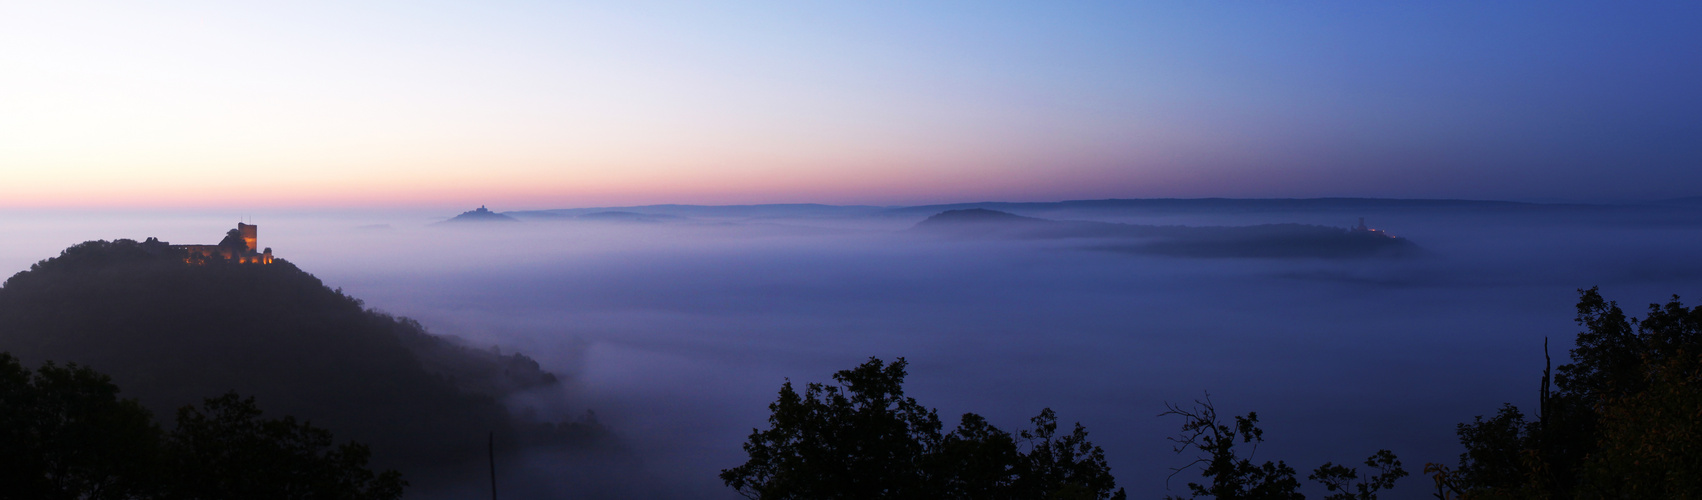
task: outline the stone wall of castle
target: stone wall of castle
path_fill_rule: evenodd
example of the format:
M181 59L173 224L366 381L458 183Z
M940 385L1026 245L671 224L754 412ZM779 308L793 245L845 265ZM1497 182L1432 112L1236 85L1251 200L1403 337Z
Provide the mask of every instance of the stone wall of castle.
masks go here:
M257 225L238 223L238 229L242 236L245 248L238 248L229 246L201 244L179 245L172 245L171 248L185 252L185 261L192 264L202 264L211 259L217 258L238 263L269 264L273 263L273 256L270 248L258 252L257 231Z

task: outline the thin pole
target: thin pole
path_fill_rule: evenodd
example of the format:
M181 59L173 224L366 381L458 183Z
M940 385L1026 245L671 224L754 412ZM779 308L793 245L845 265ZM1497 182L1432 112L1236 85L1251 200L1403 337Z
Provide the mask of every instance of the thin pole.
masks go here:
M489 434L488 441L488 447L490 470L492 500L497 500L496 471L494 461L494 430Z

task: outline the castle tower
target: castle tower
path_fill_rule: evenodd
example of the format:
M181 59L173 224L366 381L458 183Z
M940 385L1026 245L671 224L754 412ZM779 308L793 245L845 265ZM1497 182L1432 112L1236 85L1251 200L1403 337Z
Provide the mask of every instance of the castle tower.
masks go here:
M238 226L243 238L248 252L255 252L258 250L257 241L257 225L251 225L239 222Z

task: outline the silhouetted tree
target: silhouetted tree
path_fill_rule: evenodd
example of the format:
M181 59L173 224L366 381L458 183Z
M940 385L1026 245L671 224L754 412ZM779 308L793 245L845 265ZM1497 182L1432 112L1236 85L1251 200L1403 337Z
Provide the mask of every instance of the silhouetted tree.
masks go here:
M957 429L944 436L937 413L903 394L906 361L902 357L889 365L873 357L867 363L832 375L838 385L811 383L800 396L789 381L783 384L777 401L770 406L769 430L754 430L744 448L750 459L742 465L721 471L723 483L752 499L935 499L1121 499L1126 495L1116 487L1101 449L1086 441L1087 430L1078 424L1069 436L1056 436L1056 415L1048 408L1033 420L1035 430L1021 432L1022 443L974 414L964 414Z
M1191 462L1174 470L1171 476L1199 465L1203 476L1211 482L1205 484L1189 482L1187 486L1194 498L1205 496L1222 500L1257 499L1302 499L1295 470L1282 461L1254 465L1252 458L1263 439L1256 412L1234 417L1235 423L1233 427L1222 422L1208 396L1204 401L1197 401L1191 409L1167 403L1167 410L1159 416L1175 415L1184 418L1181 434L1169 439L1176 444L1174 451L1180 454L1193 447L1201 454ZM1237 441L1252 445L1247 457L1240 456L1236 450Z
M1363 462L1366 466L1377 473L1360 480L1359 470L1327 462L1315 470L1307 479L1322 483L1330 494L1325 496L1325 500L1374 500L1378 491L1393 488L1395 481L1408 475L1395 455L1390 450L1380 450Z
M397 471L373 472L366 467L370 454L367 447L353 442L336 445L331 432L288 417L266 420L252 399L230 394L207 399L201 408L185 407L178 412L176 429L172 432L166 460L174 475L169 492L172 498L187 500L245 499L262 500L324 499L329 500L389 500L399 498L406 483Z
M1595 288L1580 291L1576 322L1583 327L1571 352L1572 363L1560 366L1553 380L1556 391L1549 393L1546 370L1536 418L1530 421L1518 408L1506 404L1493 418L1479 417L1457 428L1464 450L1456 470L1433 464L1427 468L1437 480L1437 497L1488 498L1692 498L1702 485L1702 418L1702 323L1702 307L1685 308L1676 295L1666 305L1652 304L1645 319L1628 318L1615 302L1606 301Z
M905 362L902 358L887 366L875 358L857 368L838 372L832 377L843 386L810 383L801 397L789 381L782 386L778 400L771 405L770 430L753 432L744 448L751 458L745 465L721 472L725 484L753 498L773 499L878 498L925 498L929 492L923 456L939 445L941 424L935 412L902 394Z
M8 353L0 353L0 499L57 500L156 499L161 500L266 499L293 500L395 500L406 484L395 470L376 474L367 468L368 450L355 442L336 445L331 433L290 418L264 420L254 401L231 394L207 400L203 408L185 407L178 414L177 428L168 435L155 422L151 414L134 400L118 399L119 390L106 375L75 365L58 366L49 361L32 373Z
M1087 431L1080 423L1076 423L1071 434L1058 437L1056 414L1049 408L1045 408L1039 415L1031 419L1036 429L1022 431L1020 436L1030 444L1028 454L1019 457L1015 490L1021 498L1074 499L1094 499L1105 498L1109 495L1120 498L1124 492L1116 490L1115 482L1101 448L1087 441Z
M160 432L150 413L133 400L117 398L118 389L107 376L74 364L61 367L48 362L32 373L9 354L0 352L0 499L123 499L148 497L154 490Z
M945 473L940 478L944 491L953 495L945 498L969 499L986 498L1013 498L1012 492L1018 488L1022 455L1013 436L993 426L979 415L968 413L962 416L956 430L943 438L937 451L932 458L931 469Z
M1167 410L1159 416L1178 416L1184 419L1181 434L1168 439L1177 444L1173 451L1182 454L1193 448L1199 453L1194 460L1173 470L1172 476L1198 466L1202 476L1209 480L1208 484L1187 483L1192 498L1206 497L1223 500L1304 500L1294 468L1281 461L1254 464L1253 457L1264 436L1255 411L1235 418L1233 427L1221 421L1209 397L1187 408L1167 403ZM1313 471L1309 479L1322 483L1330 493L1325 500L1375 500L1378 491L1392 488L1396 480L1407 475L1397 457L1390 450L1379 450L1363 463L1377 473L1360 480L1359 470L1327 462ZM1236 448L1237 443L1252 445L1244 458Z

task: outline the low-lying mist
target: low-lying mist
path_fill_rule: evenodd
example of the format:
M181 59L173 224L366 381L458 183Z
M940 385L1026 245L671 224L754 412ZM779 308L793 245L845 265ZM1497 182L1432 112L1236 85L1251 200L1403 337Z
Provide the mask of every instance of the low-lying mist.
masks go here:
M1676 293L1694 298L1702 287L1702 225L1650 211L1537 211L1492 213L1386 209L1369 222L1424 249L1424 255L1395 258L1200 258L1099 251L1089 238L1021 239L947 237L909 229L930 214L800 216L561 219L525 218L517 224L428 225L444 217L394 213L257 215L260 245L379 310L417 319L433 332L526 353L563 378L565 394L511 400L514 409L570 416L593 410L629 451L616 458L544 456L499 466L500 475L528 475L540 495L578 493L630 498L737 498L715 474L745 461L740 445L754 427L766 427L767 408L783 381L817 382L872 357L909 359L908 392L952 423L962 412L977 412L1005 430L1021 428L1043 407L1054 408L1063 422L1082 422L1106 451L1117 479L1136 498L1183 493L1193 471L1167 481L1170 468L1186 464L1166 440L1181 423L1156 417L1165 404L1210 396L1225 414L1258 411L1266 433L1257 455L1308 470L1326 461L1356 463L1380 448L1393 449L1412 472L1390 498L1425 498L1426 480L1416 474L1425 462L1454 463L1459 452L1453 424L1493 412L1503 401L1528 406L1537 396L1545 336L1559 365L1578 330L1572 321L1576 289L1594 286L1634 311ZM10 240L0 259L13 272L82 240L157 237L176 243L214 243L236 221L214 216L10 213L0 217ZM1352 212L1027 212L1033 217L1163 225L1316 224L1346 228L1358 221Z

